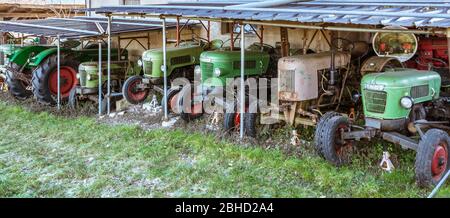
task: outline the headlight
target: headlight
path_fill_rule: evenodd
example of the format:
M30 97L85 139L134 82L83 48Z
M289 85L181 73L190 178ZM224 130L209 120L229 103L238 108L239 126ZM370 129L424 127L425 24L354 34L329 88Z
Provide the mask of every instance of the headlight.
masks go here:
M86 78L87 80L91 80L91 75L87 75Z
M215 68L214 70L214 74L217 78L218 77L221 75L221 71L220 68Z
M137 62L138 66L142 67L143 66L143 62L142 59L139 59Z
M78 72L76 75L77 80L78 79L80 79L80 76Z
M413 105L413 103L414 103L412 98L408 96L404 96L406 97L402 97L400 100L400 102L401 106L407 109L411 109Z
M200 75L201 73L201 67L198 65L196 65L194 71L194 72L196 75Z

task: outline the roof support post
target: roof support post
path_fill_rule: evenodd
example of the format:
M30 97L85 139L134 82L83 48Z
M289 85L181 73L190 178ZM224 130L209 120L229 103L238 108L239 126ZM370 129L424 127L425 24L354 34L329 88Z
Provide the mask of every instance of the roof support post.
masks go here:
M60 85L61 80L60 75L60 59L61 61L60 52L60 35L57 35L57 109L60 110L61 108L61 83Z
M168 106L167 91L168 87L167 80L167 50L166 46L167 42L166 31L166 19L164 18L160 18L162 19L162 23L163 49L163 70L164 90L164 106L163 104L164 110L164 120L167 121L168 119Z
M289 51L290 47L289 43L288 30L286 27L280 27L281 46L281 51L282 57L285 57L289 55Z
M207 38L208 42L211 42L211 31L210 33L211 29L211 21L207 21Z
M112 19L111 15L106 16L108 20L107 35L107 79L107 114L109 115L111 111L111 65L111 42L112 44L111 37L111 25Z
M244 124L245 104L245 77L244 79L245 71L245 35L244 24L240 23L241 37L240 43L241 55L241 66L240 87L240 135L240 139L243 139L244 135Z
M181 35L180 23L180 19L177 15L176 22L176 46L178 47L180 45Z
M450 51L450 28L447 28L446 37L447 35L447 47L448 45L447 49L449 53ZM450 58L449 60L449 67L450 65ZM450 68L449 69L450 71Z
M103 108L102 101L102 91L103 93L102 86L102 40L99 40L98 43L98 76L99 80L98 85L98 112L99 116L102 116L102 106Z
M230 43L231 41L230 46L232 52L234 49L234 22L230 23L229 22L230 36Z

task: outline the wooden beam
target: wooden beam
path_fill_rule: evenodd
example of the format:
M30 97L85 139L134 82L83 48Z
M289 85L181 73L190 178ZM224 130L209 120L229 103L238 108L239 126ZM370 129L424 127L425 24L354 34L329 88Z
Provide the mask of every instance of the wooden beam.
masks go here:
M51 17L56 15L52 13L0 13L0 17L9 18L15 17L28 18L45 17Z

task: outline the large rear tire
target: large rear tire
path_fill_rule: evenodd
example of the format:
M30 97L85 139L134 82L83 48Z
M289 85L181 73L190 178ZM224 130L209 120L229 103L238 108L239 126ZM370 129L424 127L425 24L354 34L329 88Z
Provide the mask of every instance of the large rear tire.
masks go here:
M6 73L6 82L8 86L9 91L12 96L20 100L23 100L28 98L33 94L31 90L31 89L27 88L31 86L30 81L24 81L17 78L16 79L16 74L13 72L19 72L21 67L21 66L18 65L14 63L9 63L9 68ZM24 70L26 75L27 74L31 74L28 70Z
M33 72L32 79L33 92L38 102L46 104L53 105L57 102L56 98L58 91L57 80L58 82L57 71L57 55L51 55L44 60ZM77 85L78 81L76 77L78 69L80 62L76 60L73 56L69 55L62 55L60 63L61 89L61 96L62 100L66 100L69 96L72 89Z
M450 141L449 137L447 133L441 130L437 129L429 129L425 134L419 144L416 155L415 168L416 177L416 181L420 187L431 187L436 185L442 178L450 168L450 163L448 160L450 148Z

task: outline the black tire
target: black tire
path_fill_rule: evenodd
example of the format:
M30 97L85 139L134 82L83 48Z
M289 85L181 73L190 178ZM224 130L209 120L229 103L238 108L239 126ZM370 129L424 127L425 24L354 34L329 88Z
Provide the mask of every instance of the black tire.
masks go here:
M450 168L450 163L448 160L448 156L450 148L450 141L449 137L447 133L441 130L437 129L429 129L425 134L422 139L419 143L416 155L415 167L416 181L420 187L431 187L436 185ZM439 154L443 154L439 151L444 151L446 155L436 155Z
M122 91L123 95L127 102L134 105L143 103L147 98L149 94L150 90L149 89L141 90L137 90L136 91L135 86L142 82L143 78L142 76L132 76L126 80L123 86Z
M173 87L175 88L170 88L167 92L167 96L168 102L167 107L168 105L168 109L169 113L171 110L173 113L171 106L170 101L171 103L171 98L172 98L176 95L181 91L181 88L179 87ZM165 103L165 99L164 96L161 102L161 106L164 107Z
M79 102L76 92L76 88L73 88L70 93L69 95L68 102L69 108L75 110L79 108Z
M15 63L10 63L9 66L10 69L7 70L6 75L6 83L7 83L10 94L17 99L22 100L29 98L33 93L32 92L32 91L27 89L27 83L23 81L18 79L12 71L19 72L21 67ZM29 73L30 75L30 72L26 70L24 70L25 72L23 73ZM28 86L30 85L29 83Z
M342 149L349 145L349 141L340 142L336 139L339 137L338 133L342 128L345 132L350 129L350 124L348 118L343 116L334 116L322 122L324 123L320 134L317 135L317 138L321 146L321 150L325 159L334 165L339 166L343 165L347 163L347 157L343 156Z
M236 116L237 113L225 113L224 116L224 131L231 133L232 131L239 130L239 126L237 126L235 122Z
M33 71L32 80L33 92L38 102L45 104L54 105L56 102L56 94L51 92L49 84L50 78L50 74L57 70L57 55L51 55L41 62L39 66ZM77 73L80 62L71 55L61 55L60 68L69 68ZM70 88L68 93L61 93L62 100L66 100L70 94L70 91L76 86L70 87ZM74 84L77 83L76 78ZM64 84L61 85L64 86Z
M340 116L340 114L336 112L333 111L325 113L323 116L320 117L319 121L316 126L314 138L314 142L315 150L319 156L323 157L323 154L321 141L320 141L318 136L321 134L322 134L323 129L328 120L336 116Z
M259 122L259 113L246 113L244 117L244 121L245 131L246 135L250 137L255 138L257 137L258 130L257 125L258 127L257 122Z

